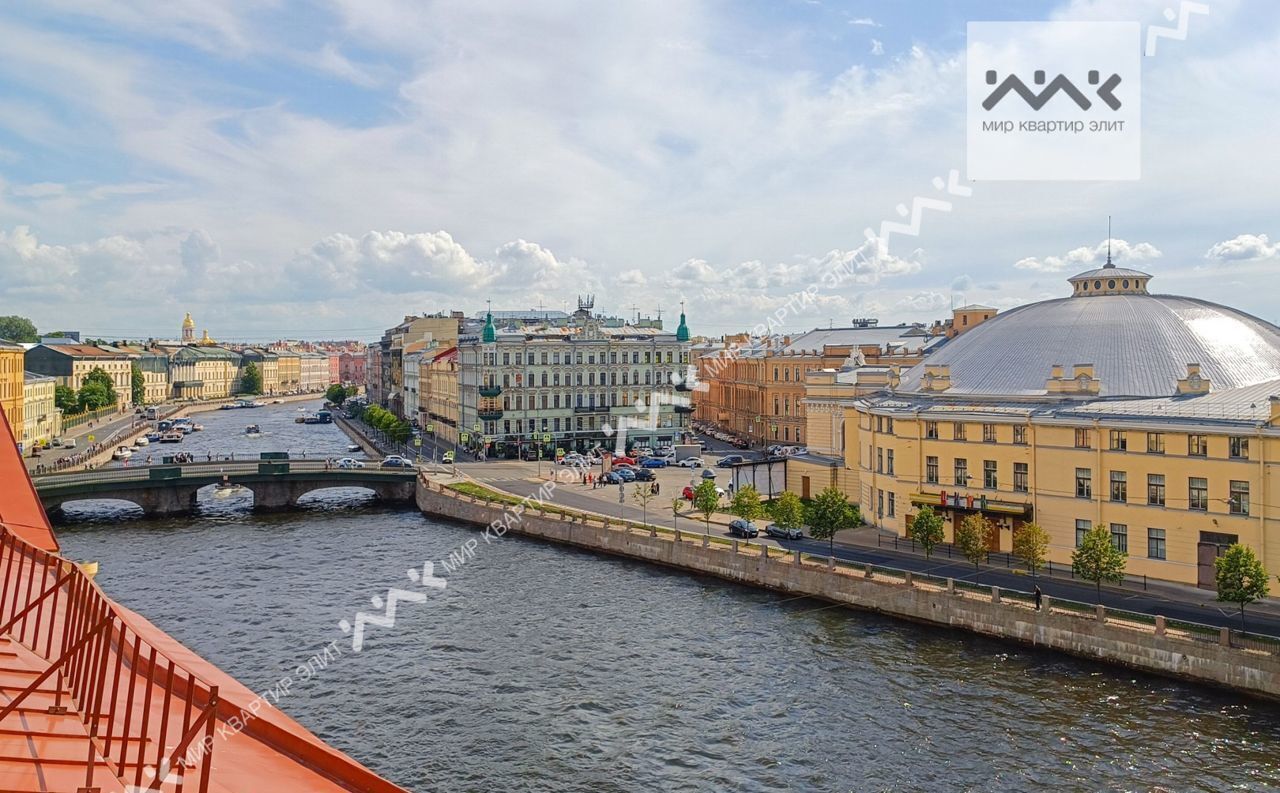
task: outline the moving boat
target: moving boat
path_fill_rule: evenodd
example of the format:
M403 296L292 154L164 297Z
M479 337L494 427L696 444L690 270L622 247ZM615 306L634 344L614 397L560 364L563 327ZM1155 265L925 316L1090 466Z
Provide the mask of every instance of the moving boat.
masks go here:
M142 436L135 439L134 444L135 446L140 447L147 446L150 442L147 436Z
M259 425L251 424L246 427L244 433L247 436L261 436L261 431Z
M192 431L197 432L203 431L204 429L203 425L199 424L192 424L191 427Z
M171 431L162 435L160 439L160 443L180 443L183 439L183 434L178 431Z
M129 446L122 446L124 445L118 447L112 455L114 460L125 460L132 456L133 452Z

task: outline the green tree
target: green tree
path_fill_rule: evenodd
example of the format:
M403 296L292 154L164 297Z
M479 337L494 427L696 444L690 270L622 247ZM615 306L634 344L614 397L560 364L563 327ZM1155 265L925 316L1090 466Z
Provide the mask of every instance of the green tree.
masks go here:
M907 532L908 536L921 546L925 551L927 559L931 557L933 549L945 539L944 525L943 518L926 505L921 507L913 519Z
M709 535L709 527L710 517L719 509L720 497L714 480L703 480L694 490L693 507L703 514L706 531Z
M977 580L980 563L986 559L991 536L995 526L980 513L973 513L964 518L955 531L954 543L961 552L963 556L975 566L975 581Z
M811 536L816 539L828 539L831 552L834 555L834 536L838 531L859 525L860 519L857 508L850 504L845 494L833 485L825 489L814 498L810 506L808 518Z
M340 384L333 384L328 387L325 394L325 398L330 402L337 406L341 407L349 394L347 388Z
M730 509L731 513L745 520L754 520L760 518L764 513L764 509L759 492L752 485L746 485L735 491L731 500Z
M1024 561L1034 577L1046 562L1049 540L1048 533L1035 522L1029 522L1024 524L1014 532L1012 546L1013 553Z
M1128 554L1116 548L1113 542L1110 531L1106 525L1098 524L1084 535L1079 546L1072 554L1072 565L1075 575L1084 580L1094 582L1096 586L1098 602L1101 603L1101 583L1105 581L1115 583L1122 583Z
M799 496L790 491L784 491L779 497L770 502L768 509L771 518L773 522L784 528L799 528L804 524L805 514L804 505Z
M672 499L671 505L673 518L673 529L678 529L678 518L680 511L684 506L684 500L678 497Z
M72 414L79 411L79 406L78 397L76 391L68 386L62 385L55 385L55 404L58 409L62 410L64 414Z
M240 392L243 394L255 395L259 395L263 393L263 381L261 371L255 362L249 361L244 365L241 376Z
M1262 563L1251 548L1235 542L1215 560L1216 580L1219 601L1239 604L1241 620L1241 631L1245 630L1245 606L1267 596L1269 589L1269 577Z
M101 367L95 367L84 378L77 398L80 410L96 410L116 403L117 397L111 377Z
M0 338L17 343L37 343L40 337L34 324L27 318L15 315L0 316Z
M131 364L131 396L132 402L136 405L142 405L145 401L145 378L141 369L136 361Z
M643 482L636 482L635 486L632 490L632 497L642 508L642 523L647 524L647 509L648 503L652 500L655 495L652 483Z

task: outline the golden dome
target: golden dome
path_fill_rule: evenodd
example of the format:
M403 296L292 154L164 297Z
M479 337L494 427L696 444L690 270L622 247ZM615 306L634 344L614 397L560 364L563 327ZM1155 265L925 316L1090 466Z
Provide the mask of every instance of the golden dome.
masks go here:
M190 313L191 312L187 312L181 326L185 329L190 328L194 329L195 324Z

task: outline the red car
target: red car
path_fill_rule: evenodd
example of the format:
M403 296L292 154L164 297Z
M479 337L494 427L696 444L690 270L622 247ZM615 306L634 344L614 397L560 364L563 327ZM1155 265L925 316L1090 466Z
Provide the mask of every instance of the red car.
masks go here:
M636 459L626 456L616 456L612 458L613 465L629 465L633 466L636 465Z

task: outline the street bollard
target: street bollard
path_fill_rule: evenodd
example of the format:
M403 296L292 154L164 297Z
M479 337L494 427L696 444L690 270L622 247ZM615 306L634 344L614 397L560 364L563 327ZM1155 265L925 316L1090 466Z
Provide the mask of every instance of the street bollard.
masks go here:
M833 556L829 556L827 559L827 567L828 571L834 571L835 567L835 560Z
M991 586L991 602L994 604L1001 604L1001 593L999 587L995 586Z
M913 578L913 573L909 571L904 573L904 582L907 587L914 587Z
M739 549L737 540L731 540L731 553L737 554Z
M674 529L674 542L678 543L682 542L682 537L681 533L679 529Z
M709 547L709 536L705 535L702 539L702 547L706 548Z
M1220 635L1219 640L1222 647L1231 647L1230 636L1230 628L1226 627L1222 627L1220 630Z
M1101 604L1096 605L1096 617L1098 622L1105 625L1106 619L1106 608Z
M1166 635L1166 620L1164 616L1157 615L1155 618L1155 635L1158 637L1162 637Z
M868 579L873 578L873 572L872 567L869 563L864 566L864 577Z
M1042 596L1042 611L1047 614L1051 611L1051 598L1047 596Z
M801 565L801 553L798 549L794 553L794 565Z
M947 582L947 590L948 594L955 594L955 584L954 579L948 577Z

